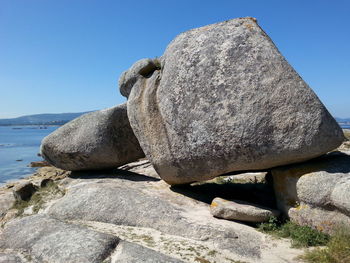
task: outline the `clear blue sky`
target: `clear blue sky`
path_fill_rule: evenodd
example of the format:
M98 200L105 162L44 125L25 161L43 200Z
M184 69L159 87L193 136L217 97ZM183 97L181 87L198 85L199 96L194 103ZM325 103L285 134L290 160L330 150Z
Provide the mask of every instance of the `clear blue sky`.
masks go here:
M140 58L160 56L169 42L178 34L189 29L237 17L253 16L270 36L282 53L317 94L333 115L340 117L350 117L350 1L344 0L254 0L247 1L223 0L159 0L148 1L66 0L0 0L0 118L40 113L76 112L106 108L126 101L119 93L117 83L120 74Z

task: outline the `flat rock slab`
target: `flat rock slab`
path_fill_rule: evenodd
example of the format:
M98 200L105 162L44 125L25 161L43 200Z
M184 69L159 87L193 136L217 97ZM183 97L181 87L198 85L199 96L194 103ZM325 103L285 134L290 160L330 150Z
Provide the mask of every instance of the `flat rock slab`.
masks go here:
M15 253L8 253L0 252L0 263L25 263L30 262L27 260Z
M256 223L268 221L271 216L279 217L279 211L271 209L265 207L261 207L253 204L242 201L231 201L220 198L215 198L212 202L210 208L211 214L216 217L231 220L237 220L247 222L254 222Z
M147 162L137 162L128 166L127 170L116 169L108 173L86 172L72 173L68 176L55 182L66 193L63 197L54 195L46 196L38 215L25 217L21 219L9 219L0 235L0 250L5 261L21 259L24 263L29 258L33 263L46 262L117 262L121 260L141 262L152 259L150 262L199 262L217 262L224 263L237 262L261 263L280 262L281 258L285 262L294 262L293 258L302 252L291 249L288 241L275 240L251 227L227 220L220 220L210 215L209 205L189 192L180 192L159 179L152 177L154 171ZM136 167L143 175L129 171ZM51 168L50 174L56 172ZM124 241L130 242L124 246Z
M183 261L173 258L153 250L144 247L139 245L124 241L119 243L119 244L113 256L114 260L119 263L141 263L139 262L148 263L184 263Z
M46 212L50 216L62 220L66 220L92 227L96 231L101 231L119 236L131 242L141 241L140 245L148 245L147 239L163 244L150 247L156 249L162 247L162 253L173 257L178 248L184 262L194 262L195 256L192 261L186 260L185 251L189 249L208 247L204 252L199 248L200 253L205 255L211 250L218 254L218 262L232 262L228 259L239 260L246 262L274 262L269 259L287 259L291 255L284 253L280 253L281 246L267 242L268 237L250 227L228 220L219 220L210 214L209 205L185 195L174 191L164 182L145 175L143 180L140 175L122 173L121 175L116 174L104 179L88 177L81 179L70 178L66 183L67 188L65 196L55 202ZM211 256L210 262L215 261L215 257ZM179 243L180 247L174 246ZM145 232L145 228L150 230ZM169 253L169 249L174 251Z
M40 215L34 215L15 220L7 224L0 236L0 249L12 249L25 250L29 251L32 257L39 262L62 263L66 263L70 262L79 263L94 262L99 263L108 257L117 245L119 241L117 237L92 231L84 227L65 223L61 221Z
M218 246L222 248L232 249L235 253L258 257L260 253L259 246L259 240L263 237L247 228L245 229L225 226L218 222L214 223L197 215L192 216L186 209L186 201L193 214L196 210L194 201L186 200L180 205L181 196L176 200L177 193L169 197L160 187L152 189L150 183L139 181L140 188L133 187L130 183L124 185L120 182L100 181L101 182L83 183L75 185L68 189L66 195L50 207L48 214L53 217L63 220L75 220L94 221L110 223L121 225L153 228L165 233L191 238L198 240L215 240ZM155 184L161 184L162 182L155 182ZM207 214L210 220L210 213Z
M127 114L126 104L122 104L114 107L85 114L69 122L52 133L43 139L41 146L41 154L48 162L56 167L66 170L72 171L83 170L90 170L114 168L139 159L145 156L130 126Z
M162 179L171 184L182 184L207 180L232 171L244 171L265 169L306 160L319 156L338 147L344 139L343 131L315 94L296 72L280 53L274 44L253 18L239 18L190 30L179 35L169 44L160 60L160 68L150 67L152 63L148 60L137 61L121 78L120 84L121 92L128 97L127 107L130 124L146 155ZM140 73L143 68L147 71L146 75Z

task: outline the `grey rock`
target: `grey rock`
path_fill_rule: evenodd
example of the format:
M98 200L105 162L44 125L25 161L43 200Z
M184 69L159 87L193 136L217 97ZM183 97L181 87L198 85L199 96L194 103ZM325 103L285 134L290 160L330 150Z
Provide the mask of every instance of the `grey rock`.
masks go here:
M278 208L292 220L302 224L306 224L330 232L330 229L340 223L348 223L350 219L350 195L348 194L350 190L350 155L343 153L333 152L324 156L307 162L280 167L272 169L274 189Z
M133 65L130 69L122 73L119 79L119 85L120 91L123 96L128 97L133 86L137 81L139 77L139 76L146 77L147 77L155 71L160 69L160 64L159 60L155 59L154 60L150 59L142 59L133 64Z
M116 262L120 259L145 261L151 259L155 262L160 258L164 258L163 262L172 262L178 258L186 262L195 262L199 259L227 263L235 261L254 262L293 262L293 258L302 253L289 248L288 244L277 241L251 227L233 221L217 219L210 214L208 203L201 198L207 197L206 191L198 192L198 187L171 187L162 180L153 177L154 171L146 160L129 164L123 170L73 172L68 176L54 182L65 192L65 196L45 196L39 214L21 219L10 219L0 233L0 252L11 250L22 253L34 262ZM123 248L124 242L119 243L115 236L132 243ZM57 174L52 166L47 172L51 174ZM43 169L40 174L32 177L46 177ZM98 255L103 255L104 259L95 259ZM55 168L59 174L61 169ZM112 248L118 243L117 248ZM135 171L142 173L137 175ZM207 183L209 187L213 183Z
M37 189L33 184L32 182L28 181L24 181L20 183L15 185L12 190L13 192L13 194L17 201L18 200L29 200L31 196L35 193Z
M344 138L342 130L315 94L288 63L275 46L271 40L252 18L240 18L191 30L179 35L170 43L161 59L160 69L152 67L153 71L145 75L139 74L135 77L134 68L139 68L140 61L130 69L132 79L128 81L128 73L122 74L121 83L134 83L132 88L121 85L121 91L125 96L130 92L128 99L128 115L131 126L145 153L162 179L171 184L180 184L210 179L222 174L233 171L264 169L303 161L319 156L339 146Z
M337 210L332 210L326 209L319 207L314 207L307 204L302 203L297 207L295 207L288 210L288 215L291 220L292 221L300 225L306 225L314 228L325 233L332 234L339 226L344 225L350 225L350 217L342 213Z
M211 204L210 210L212 215L216 217L231 220L237 220L247 222L254 222L256 223L268 221L272 216L279 217L279 211L259 206L246 202L237 200L233 201L226 200L221 198L215 198Z
M247 173L243 173L231 175L225 175L224 181L226 182L243 183L262 183L266 182L266 178L267 172L249 172Z
M69 188L65 196L52 205L47 212L52 217L63 220L72 220L93 221L109 223L119 225L152 228L167 234L179 236L196 240L213 242L222 249L228 249L240 255L252 257L258 257L260 254L260 244L261 236L247 228L241 226L237 227L219 222L208 213L208 216L204 215L202 211L208 212L208 208L201 205L188 198L181 198L181 196L166 189L161 180L153 183L131 178L129 182L121 182L103 181L87 183L86 182L80 183ZM198 209L200 211L198 216L195 214ZM140 188L135 188L138 184Z
M0 263L25 263L29 261L24 260L19 256L14 253L4 253L0 252Z
M15 204L16 200L11 190L7 190L1 189L0 192L0 218L4 217L9 209Z
M77 263L94 262L99 263L109 256L120 240L113 236L96 232L80 226L69 224L41 215L35 215L26 217L12 221L6 224L5 228L0 235L0 249L17 249L30 251L31 256L40 262L64 263L71 262Z
M144 247L139 245L124 241L123 241L118 244L117 249L115 253L115 258L116 262L121 263L141 263L139 262L148 263L179 263L184 262L178 259L172 258L156 251Z
M78 118L71 121L58 129L43 139L41 147L41 155L51 164L59 168L73 171L80 170L99 169L114 168L132 161L134 161L144 156L144 154L130 126L127 116L126 103L118 106L111 108L86 114Z
M341 211L342 211L348 215L350 215L350 174L349 174L342 180L341 180L335 185L330 197L331 204Z

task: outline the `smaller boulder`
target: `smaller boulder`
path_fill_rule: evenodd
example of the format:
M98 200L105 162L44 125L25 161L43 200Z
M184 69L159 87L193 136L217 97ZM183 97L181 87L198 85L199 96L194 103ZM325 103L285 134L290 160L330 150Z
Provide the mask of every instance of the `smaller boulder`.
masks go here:
M292 221L302 225L307 225L324 232L331 233L336 226L343 224L348 225L350 222L350 163L350 154L343 152L332 152L319 158L302 163L279 167L272 169L273 183L278 208Z
M252 222L256 223L268 221L271 216L279 217L279 211L264 207L255 205L247 202L235 200L236 201L230 201L216 197L212 202L210 208L211 214L216 217L231 220L237 220L247 222Z
M126 104L122 104L111 108L85 114L69 122L52 133L43 139L41 146L41 154L45 160L54 166L69 171L108 169L117 167L144 157L144 154L130 126L127 114Z

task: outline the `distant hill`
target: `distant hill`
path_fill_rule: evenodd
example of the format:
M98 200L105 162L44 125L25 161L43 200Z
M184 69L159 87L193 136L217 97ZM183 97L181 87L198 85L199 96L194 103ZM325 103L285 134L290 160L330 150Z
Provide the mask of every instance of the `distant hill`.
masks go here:
M88 112L72 113L66 113L48 114L44 114L28 115L15 118L4 119L0 119L0 126L21 125L62 125L82 115L93 111L86 111ZM350 124L350 118L339 118L335 117L335 118L338 123L345 124Z
M15 118L4 119L0 119L0 126L21 125L62 125L88 112L83 112L79 113L69 113L47 114L40 114L23 116Z

